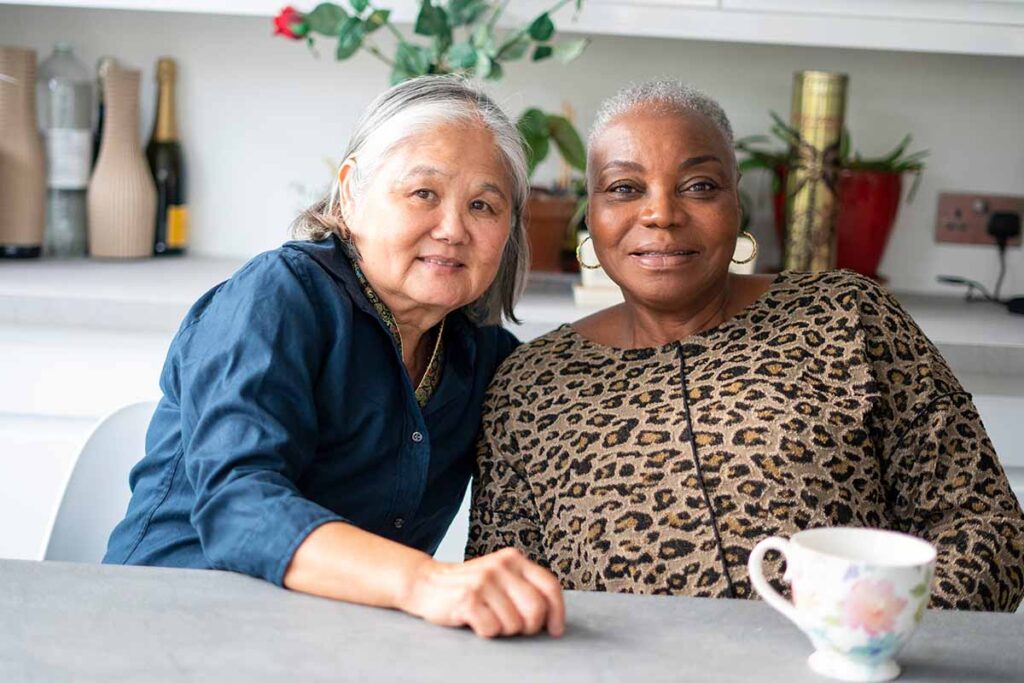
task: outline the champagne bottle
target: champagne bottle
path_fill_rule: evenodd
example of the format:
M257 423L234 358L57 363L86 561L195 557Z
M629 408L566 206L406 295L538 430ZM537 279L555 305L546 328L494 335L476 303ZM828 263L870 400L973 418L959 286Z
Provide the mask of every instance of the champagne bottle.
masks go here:
M188 212L186 200L185 170L181 145L179 141L175 111L175 92L176 66L173 59L163 57L158 60L157 67L158 94L154 127L146 151L147 158L157 187L157 209L154 255L183 254L186 248L188 235Z

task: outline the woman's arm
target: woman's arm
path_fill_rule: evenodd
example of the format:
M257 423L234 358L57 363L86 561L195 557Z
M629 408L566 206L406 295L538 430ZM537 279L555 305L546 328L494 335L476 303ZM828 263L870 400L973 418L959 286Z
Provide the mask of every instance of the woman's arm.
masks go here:
M526 480L494 446L493 441L503 436L507 415L494 417L491 407L485 407L481 435L478 439L476 465L473 478L469 534L465 555L467 559L477 558L507 548L516 549L528 559L545 567L550 567L544 542L539 514L532 492Z
M880 452L889 510L902 530L919 536L937 545L938 555L932 605L947 608L997 610L1014 610L1024 595L1024 517L969 394L965 391L937 349L889 293L865 279L860 279L863 291L859 297L865 352L872 365L879 400L870 429Z
M887 458L893 509L907 530L937 545L938 555L931 606L947 608L1013 611L1019 605L1024 594L1024 517L968 394L960 393L938 398L905 429L899 445Z
M560 587L552 574L511 549L464 563L444 563L433 560L429 555L340 522L333 522L321 526L309 535L296 551L284 576L284 585L293 590L351 602L402 610L436 624L448 626L469 626L478 636L491 637L499 635L534 634L545 627L550 635L559 636L564 630L564 608Z
M564 611L558 583L549 573L514 553L503 553L461 566L436 562L426 554L361 530L340 516L303 496L296 484L317 453L318 411L313 399L323 351L321 339L332 322L321 318L302 266L283 254L262 256L226 284L191 330L176 365L183 426L183 469L196 495L191 519L211 566L251 574L298 591L359 603L398 608L439 624L471 627L482 636L536 632L546 625L550 634L560 634L564 627Z

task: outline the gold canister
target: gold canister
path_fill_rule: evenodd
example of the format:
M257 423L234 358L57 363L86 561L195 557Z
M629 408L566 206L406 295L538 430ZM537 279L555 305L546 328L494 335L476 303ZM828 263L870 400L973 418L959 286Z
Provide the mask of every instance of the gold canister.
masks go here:
M834 268L836 261L836 223L838 179L840 168L840 143L843 129L848 78L845 74L817 71L795 72L791 116L791 145L786 197L786 236L784 252L784 268L788 270L822 271Z

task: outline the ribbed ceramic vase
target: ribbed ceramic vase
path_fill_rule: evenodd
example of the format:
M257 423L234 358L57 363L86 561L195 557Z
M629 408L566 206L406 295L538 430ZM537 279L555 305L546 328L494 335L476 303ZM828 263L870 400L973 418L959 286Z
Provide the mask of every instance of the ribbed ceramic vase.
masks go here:
M45 157L36 116L35 84L36 74L36 54L33 50L10 47L0 47L0 257L34 257L40 255L45 225L45 200L46 194Z
M102 258L140 258L152 255L155 228L156 188L139 139L139 95L140 71L114 68L107 75L104 92L106 116L99 154L88 191L89 252L91 256Z

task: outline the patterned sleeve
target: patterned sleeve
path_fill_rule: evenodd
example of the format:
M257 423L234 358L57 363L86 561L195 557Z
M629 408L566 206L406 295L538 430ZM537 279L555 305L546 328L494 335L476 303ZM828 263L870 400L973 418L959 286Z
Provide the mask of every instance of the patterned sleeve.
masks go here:
M494 440L505 421L485 414L481 434L478 440L476 466L473 478L469 534L465 555L466 561L508 547L517 548L529 559L545 567L549 566L544 548L539 514L527 480L506 460L494 446Z
M938 547L938 557L931 607L1013 611L1024 596L1024 514L1009 484L971 398L958 381L939 352L890 294L866 279L860 279L861 293L858 297L867 353L872 364L879 397L872 432L880 446L889 507L901 530L923 537Z

